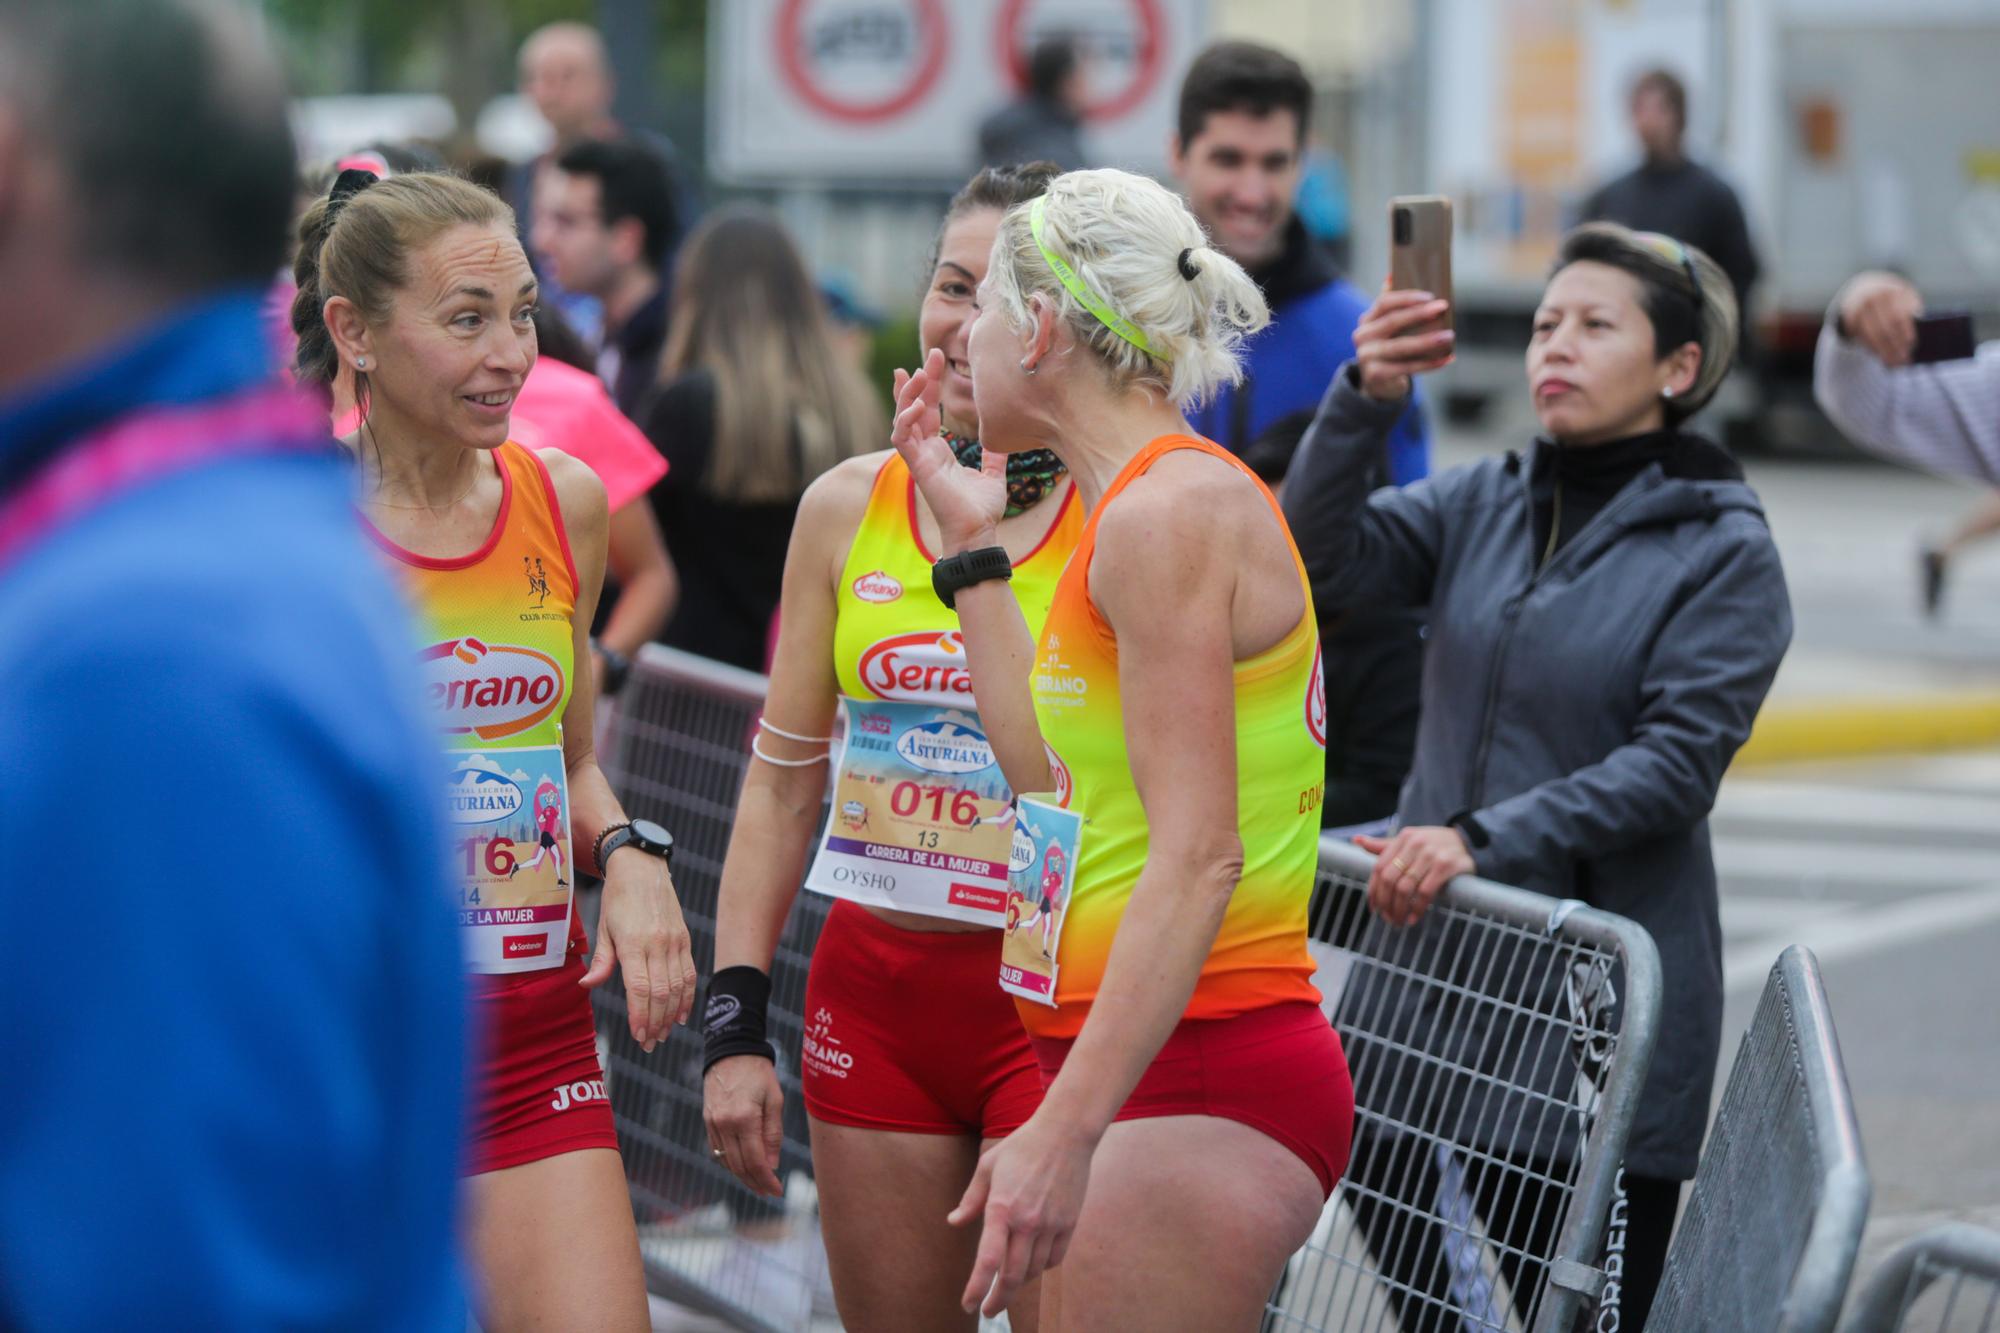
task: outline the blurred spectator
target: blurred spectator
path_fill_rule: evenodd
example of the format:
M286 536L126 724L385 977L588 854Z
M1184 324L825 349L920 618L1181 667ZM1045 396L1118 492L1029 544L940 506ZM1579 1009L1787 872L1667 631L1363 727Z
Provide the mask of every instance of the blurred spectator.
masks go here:
M1863 448L1943 474L2000 483L2000 340L1982 343L1973 357L1913 366L1917 319L1924 311L1922 296L1910 282L1891 273L1869 272L1853 277L1836 297L1820 334L1814 372L1815 395L1822 409L1848 437ZM1950 559L1966 546L2000 529L2000 498L1988 498L1942 543L1919 552L1926 611L1937 612Z
M1279 482L1334 373L1353 354L1353 335L1367 301L1314 242L1293 208L1312 105L1312 88L1299 64L1280 52L1246 42L1215 43L1198 55L1182 84L1172 166L1194 213L1219 248L1244 266L1266 295L1273 322L1245 343L1242 380L1189 415L1198 432L1237 453L1268 482ZM1368 606L1324 627L1328 782L1321 819L1328 828L1362 824L1392 815L1416 735L1424 624L1419 610ZM1406 484L1428 473L1428 439L1421 407L1413 398L1370 463L1373 484Z
M1075 36L1058 33L1039 40L1028 57L1028 87L1023 97L991 115L979 126L979 166L1013 166L1042 161L1052 162L1065 171L1082 169L1089 164L1081 140L1086 81L1081 49Z
M879 400L838 354L821 298L791 240L775 219L747 208L716 214L690 237L680 257L660 390L641 420L647 434L668 460L671 469L651 495L682 583L682 599L662 642L755 671L763 668L796 506L807 485L840 460L881 446L887 426Z
M646 494L667 473L667 462L632 422L619 411L590 367L589 350L553 309L539 306L534 315L539 354L514 402L512 438L531 449L556 447L586 463L605 485L609 512L607 577L593 634L597 646L627 660L664 628L679 594L677 580Z
M1750 293L1761 269L1737 195L1720 177L1686 157L1684 143L1687 120L1687 92L1681 80L1667 69L1652 69L1635 81L1630 98L1631 123L1644 155L1639 166L1595 190L1582 205L1580 221L1610 220L1637 230L1665 233L1710 255L1728 276L1738 305L1742 333L1747 327Z
M532 227L532 242L547 275L562 287L594 297L602 304L603 328L597 368L621 411L635 418L656 382L666 334L668 295L659 258L675 228L674 203L665 165L643 145L627 140L585 140L565 150L544 180L541 206Z
M565 21L547 24L531 33L520 48L518 91L535 105L554 133L554 143L545 154L509 169L503 195L514 208L525 242L534 225L537 196L562 153L584 140L630 137L654 152L666 168L673 200L672 225L661 238L654 259L662 272L670 268L677 245L696 212L696 199L675 146L664 136L647 129L623 126L611 115L616 85L601 33L587 24ZM593 342L600 332L601 312L595 298L551 287L548 274L543 274L543 302L556 305Z
M464 1325L452 1240L465 1077L464 1002L430 741L409 662L410 621L353 522L351 476L327 439L322 411L274 381L259 306L285 251L295 169L284 91L253 12L208 0L11 0L0 8L0 285L25 313L0 332L0 669L18 701L0 710L0 753L9 823L26 841L0 892L18 946L0 975L0 1325L10 1329L425 1329Z
M821 279L820 287L835 342L844 361L865 378L869 370L875 337L887 321L879 311L865 304L845 276L831 275Z
M1385 291L1357 334L1357 359L1336 379L1300 451L1284 500L1322 608L1383 603L1431 606L1434 638L1424 664L1424 715L1394 837L1356 839L1376 857L1369 904L1392 927L1415 923L1452 876L1473 872L1561 899L1577 899L1638 921L1659 945L1664 1016L1625 1155L1626 1235L1621 1283L1592 1327L1638 1327L1658 1281L1683 1182L1694 1173L1720 1047L1722 999L1718 890L1707 820L1725 768L1749 733L1791 637L1785 577L1758 498L1727 451L1681 429L1730 371L1738 317L1725 274L1708 258L1670 238L1597 223L1566 236L1536 314L1526 367L1543 436L1521 452L1470 463L1404 489L1372 490L1370 469L1418 374L1450 362L1453 334L1421 331L1445 306L1415 292ZM1356 1040L1349 1056L1409 1133L1357 1126L1355 1218L1383 1263L1405 1330L1457 1328L1444 1235L1396 1236L1406 1217L1382 1198L1431 1197L1457 1172L1504 1256L1500 1267L1521 1311L1543 1280L1516 1256L1546 1253L1555 1220L1530 1199L1521 1166L1562 1161L1578 1149L1566 1120L1425 1072L1428 1051L1480 1051L1540 1108L1571 1105L1588 1047L1527 1052L1438 1002L1456 977L1416 984L1375 977L1346 991L1341 1006L1376 1005L1425 1045L1399 1054ZM1586 1029L1617 997L1598 984L1570 991L1571 1016ZM1482 1154L1442 1159L1424 1133L1438 1115ZM1521 998L1534 1009L1564 1001L1540 994ZM1403 1294L1413 1289L1441 1302L1421 1307Z

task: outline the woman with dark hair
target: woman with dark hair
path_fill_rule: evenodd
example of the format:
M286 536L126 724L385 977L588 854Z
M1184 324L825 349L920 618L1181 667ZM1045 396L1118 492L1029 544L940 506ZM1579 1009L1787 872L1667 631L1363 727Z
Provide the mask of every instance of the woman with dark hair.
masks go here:
M692 1008L695 980L689 937L667 867L670 834L626 819L594 756L587 632L607 560L605 488L583 464L556 449L535 453L512 440L512 407L537 358L532 312L538 290L506 205L456 176L418 172L381 181L369 170L346 170L301 222L293 322L298 380L330 392L337 379L351 383L360 421L341 441L357 462L362 526L405 583L425 628L418 652L449 764L444 792L457 833L460 929L482 1047L466 1164L470 1249L480 1271L479 1320L489 1330L559 1327L640 1330L649 1327L643 1268L601 1070L588 991L622 968L633 1037L650 1051ZM574 910L571 865L605 877L595 956Z
M1624 1162L1628 1217L1620 1292L1625 1327L1643 1322L1663 1261L1682 1183L1695 1170L1718 1055L1722 995L1717 885L1706 820L1725 768L1748 735L1790 639L1791 614L1779 558L1758 499L1727 452L1684 428L1730 371L1739 323L1730 281L1706 255L1667 237L1598 222L1566 236L1535 316L1525 367L1542 434L1523 451L1459 467L1400 490L1370 491L1370 470L1418 375L1450 363L1454 335L1430 330L1447 305L1422 291L1384 291L1356 331L1357 357L1337 375L1298 454L1284 500L1322 608L1429 605L1422 722L1393 837L1356 839L1377 858L1368 892L1372 909L1393 926L1416 923L1452 876L1473 873L1632 917L1658 942L1666 991L1664 1021ZM1560 1160L1577 1149L1565 1116L1527 1113L1512 1098L1469 1095L1453 1109L1493 1157L1455 1165L1497 1242L1516 1303L1525 1310L1543 1281L1511 1256L1546 1252L1524 1229L1558 1225L1498 1163ZM1383 983L1343 1002L1403 1005L1418 1030L1456 1050L1487 1049L1547 1094L1537 1106L1571 1105L1579 1070L1562 1052L1519 1053L1501 1035L1460 1030L1467 1020L1428 1012L1440 990ZM1436 1192L1444 1167L1416 1141L1394 1142L1357 1140L1357 1220L1371 1236L1405 1224L1379 1192ZM1354 1041L1356 1084L1405 1103L1412 1123L1453 1098L1392 1070L1392 1055ZM1402 1289L1431 1290L1453 1280L1439 1235L1378 1248ZM1399 1303L1405 1330L1457 1327L1444 1304ZM1616 1003L1605 991L1572 1004Z
M804 1093L833 1284L841 1315L850 1328L971 1329L977 1321L958 1305L978 1238L944 1223L971 1178L981 1150L1025 1122L1042 1095L1036 1062L1009 998L998 987L1003 911L841 899L833 904L812 960L805 1012L818 1016L803 1063ZM777 1197L783 1099L764 1029L771 963L819 825L835 708L847 697L851 732L856 709L879 701L976 721L956 617L931 584L940 541L936 522L896 453L880 451L835 465L806 492L786 557L782 622L762 725L721 879L715 975L709 987L705 1111L712 1151L750 1188ZM954 198L939 232L918 325L923 349L944 359L944 424L961 463L977 468L982 458L966 348L974 300L1004 210L1042 191L1053 167L983 170ZM1039 624L1082 525L1067 472L1044 450L1008 459L1009 507L997 530L1027 615ZM1037 1326L1037 1292L1029 1288L1010 1307L1013 1328L1029 1333Z
M880 406L864 380L839 358L820 294L781 223L759 210L735 209L714 214L682 245L658 391L641 414L641 426L670 464L667 477L651 492L655 512L682 580L682 600L660 641L751 670L763 669L793 520L805 489L826 470L877 445L886 429Z

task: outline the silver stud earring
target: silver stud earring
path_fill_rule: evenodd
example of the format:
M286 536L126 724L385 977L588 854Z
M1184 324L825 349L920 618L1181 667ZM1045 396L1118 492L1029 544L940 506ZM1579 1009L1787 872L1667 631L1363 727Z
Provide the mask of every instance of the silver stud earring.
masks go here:
M364 357L357 357L355 363L356 369L363 370L367 369L367 359Z
M1670 385L1661 390L1661 397L1666 400L1672 400L1675 396L1675 391Z

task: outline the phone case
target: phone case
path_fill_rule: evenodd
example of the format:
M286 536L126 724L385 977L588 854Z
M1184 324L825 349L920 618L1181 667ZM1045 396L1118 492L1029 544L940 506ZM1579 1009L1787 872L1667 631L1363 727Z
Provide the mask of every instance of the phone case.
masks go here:
M1971 315L1966 312L1942 312L1921 317L1915 321L1916 340L1912 355L1913 363L1924 364L1972 358L1977 352Z
M1399 290L1424 290L1448 301L1452 299L1451 253L1452 227L1452 204L1445 196L1407 196L1392 198L1389 205L1391 230L1390 285ZM1452 311L1447 311L1445 315L1424 325L1418 333L1452 328Z

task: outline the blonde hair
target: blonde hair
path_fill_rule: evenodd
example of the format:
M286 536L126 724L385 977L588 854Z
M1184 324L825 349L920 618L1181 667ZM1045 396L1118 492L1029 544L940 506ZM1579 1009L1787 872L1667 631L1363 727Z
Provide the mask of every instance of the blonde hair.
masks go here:
M351 301L372 325L387 318L394 294L411 282L410 256L444 232L458 225L495 226L514 234L514 213L498 196L462 178L442 172L414 172L380 180L347 197L337 208L329 197L316 201L298 224L299 246L293 269L297 288L291 310L291 325L298 339L294 366L301 382L331 386L340 371L339 354L323 316L326 302L336 295ZM366 373L355 371L355 398L365 411L368 396Z
M1016 205L1004 215L997 234L987 280L992 299L1014 329L1024 328L1031 318L1030 298L1041 294L1054 304L1059 322L1106 366L1116 384L1154 388L1185 410L1242 378L1240 359L1244 339L1269 324L1269 313L1261 291L1237 263L1209 246L1200 225L1179 198L1151 179L1114 169L1069 172L1053 180L1044 196L1042 243L1037 243L1031 224L1032 203ZM1043 242L1096 298L1139 330L1151 351L1143 350L1100 320L1064 283L1041 252Z
M795 502L816 477L844 459L882 446L886 435L886 416L864 379L837 358L822 298L780 222L760 211L740 207L714 214L684 244L676 266L672 314L661 362L661 384L697 368L710 373L715 389L715 440L702 487L711 494L741 503Z

